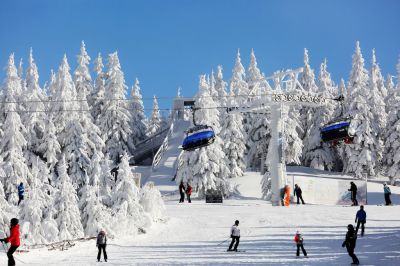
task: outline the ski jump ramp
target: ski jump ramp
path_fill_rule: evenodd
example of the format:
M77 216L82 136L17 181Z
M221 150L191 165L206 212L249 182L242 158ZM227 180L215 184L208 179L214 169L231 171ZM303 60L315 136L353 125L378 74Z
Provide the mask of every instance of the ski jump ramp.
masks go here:
M179 155L181 154L182 150L180 147L185 137L185 132L190 126L190 121L180 120L175 120L171 125L170 130L165 138L163 143L154 158L152 167L151 172L149 176L143 183L151 181L155 183L162 194L171 193L177 190L177 186L173 179L177 171Z

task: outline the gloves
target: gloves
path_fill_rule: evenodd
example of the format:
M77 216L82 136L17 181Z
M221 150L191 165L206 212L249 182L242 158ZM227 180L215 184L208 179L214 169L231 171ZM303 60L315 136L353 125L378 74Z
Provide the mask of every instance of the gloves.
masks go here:
M342 245L343 249L345 247L345 243L343 243Z
M4 239L0 239L0 242L5 242Z

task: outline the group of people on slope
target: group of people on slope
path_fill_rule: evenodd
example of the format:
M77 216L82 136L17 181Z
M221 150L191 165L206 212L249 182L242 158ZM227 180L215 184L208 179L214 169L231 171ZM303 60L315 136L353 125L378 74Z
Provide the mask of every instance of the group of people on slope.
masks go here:
M183 203L185 198L185 194L186 194L188 203L191 203L191 197L190 199L192 192L192 188L189 182L187 184L185 189L185 187L183 181L181 181L179 187L180 198L179 203Z
M285 185L281 190L281 205L284 206L289 206L290 200L290 189L289 185ZM302 191L299 185L297 184L295 184L294 192L294 196L298 197L297 198L297 204L300 204L300 199L303 205L304 204L305 204L304 200L302 196Z

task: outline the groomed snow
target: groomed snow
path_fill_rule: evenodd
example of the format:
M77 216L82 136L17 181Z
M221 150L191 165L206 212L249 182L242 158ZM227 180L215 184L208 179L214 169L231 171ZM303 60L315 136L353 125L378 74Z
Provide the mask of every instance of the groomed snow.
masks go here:
M191 204L187 203L179 204L177 194L166 193L165 197L168 219L165 223L156 224L147 234L140 235L134 238L126 237L110 240L107 249L110 261L105 265L281 265L349 265L351 259L341 245L345 235L347 224L353 223L358 207L303 205L292 205L288 207L273 207L267 202L260 200L261 193L259 183L262 177L257 173L248 173L243 177L235 179L241 194L230 200L225 200L223 204L207 204L203 201L194 199ZM367 213L366 236L358 238L356 253L362 265L400 265L400 206L379 206L375 205L383 202L382 184L370 182L368 186L369 200L370 205L365 207ZM99 265L96 261L97 251L94 241L87 241L65 251L49 251L45 249L38 249L16 255L18 265ZM230 227L237 218L240 222L241 234L239 249L247 251L244 253L226 253ZM296 230L300 230L304 235L305 247L310 257L296 259L293 238ZM391 187L393 203L400 204L400 187ZM6 255L0 252L0 265L6 265ZM176 186L170 181L171 191ZM308 195L303 195L306 202ZM169 183L164 181L163 186Z

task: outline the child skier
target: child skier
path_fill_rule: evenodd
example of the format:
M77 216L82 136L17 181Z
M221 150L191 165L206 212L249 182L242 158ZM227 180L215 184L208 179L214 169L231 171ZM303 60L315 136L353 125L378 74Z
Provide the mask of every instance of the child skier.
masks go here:
M231 233L230 238L231 236L232 240L229 247L227 251L237 251L237 248L239 244L240 235L239 222L240 221L236 220L234 225L231 228ZM236 243L233 250L232 249L233 245L235 242L236 240Z
M4 242L6 243L10 242L11 245L7 252L8 262L8 266L12 266L16 265L14 259L13 254L20 245L20 239L19 220L16 218L12 218L10 222L10 236L6 238L2 239L0 239L0 242Z
M385 182L384 185L384 193L385 201L385 205L391 205L392 203L390 198L391 192L390 188L389 187Z
M296 256L297 257L299 257L300 251L300 247L302 251L304 256L307 257L307 253L305 249L304 250L303 242L303 238L300 232L298 231L297 231L295 236L294 239L295 242L297 247Z
M106 251L107 239L105 231L101 230L100 231L99 233L98 233L96 245L98 248L98 252L97 259L99 263L100 261L101 256L101 252L103 249L103 254L105 262L107 262L107 255Z
M185 188L183 182L184 181L181 181L179 187L180 198L179 203L183 203L184 201Z
M188 182L187 185L186 192L188 203L191 203L191 197L190 199L192 192L192 188L190 184Z
M23 199L24 201L24 192L25 192L23 183L21 182L19 186L17 187L18 191L18 198L19 196L18 207L19 205L20 204Z

